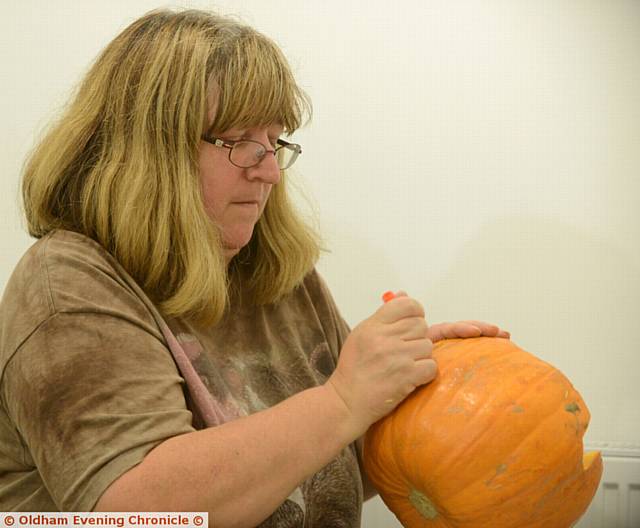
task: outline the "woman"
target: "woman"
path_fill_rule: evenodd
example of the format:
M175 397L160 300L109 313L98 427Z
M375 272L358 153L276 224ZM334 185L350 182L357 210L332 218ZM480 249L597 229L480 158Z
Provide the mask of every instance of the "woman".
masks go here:
M360 439L369 425L395 408L413 389L434 379L437 367L430 357L432 342L450 336L509 335L490 324L472 322L427 326L422 305L402 292L350 332L314 267L319 255L318 238L298 217L286 197L286 172L301 150L279 137L297 130L310 108L279 49L263 35L232 20L194 10L178 12L154 11L134 22L107 46L86 76L64 114L30 155L24 171L23 198L30 234L39 239L22 258L6 287L1 307L0 509L30 511L207 511L214 526L359 526L362 501L375 493L359 468Z

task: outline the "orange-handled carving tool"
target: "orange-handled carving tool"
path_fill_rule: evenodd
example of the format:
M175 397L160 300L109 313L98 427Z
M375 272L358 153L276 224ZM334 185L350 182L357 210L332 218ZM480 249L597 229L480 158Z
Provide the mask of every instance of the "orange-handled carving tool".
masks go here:
M391 291L386 291L382 296L382 300L386 303L395 298L395 294Z

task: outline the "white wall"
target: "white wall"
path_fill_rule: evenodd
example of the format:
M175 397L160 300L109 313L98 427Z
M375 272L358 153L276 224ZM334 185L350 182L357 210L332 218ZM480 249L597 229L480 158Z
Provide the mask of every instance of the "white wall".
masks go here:
M347 320L354 325L377 308L383 290L403 288L424 302L430 322L469 318L492 321L511 331L515 342L562 369L582 393L593 414L587 441L640 448L640 308L640 2L634 0L408 1L389 2L361 1L226 0L215 3L224 12L236 13L277 40L293 64L300 81L314 100L314 121L296 136L305 149L298 165L300 183L312 199L331 251L319 264ZM99 50L132 20L160 3L144 0L42 2L31 0L4 5L0 35L3 70L0 101L4 125L0 130L2 241L0 289L29 241L22 229L17 206L18 170L35 134ZM203 1L174 4L208 8L214 4Z

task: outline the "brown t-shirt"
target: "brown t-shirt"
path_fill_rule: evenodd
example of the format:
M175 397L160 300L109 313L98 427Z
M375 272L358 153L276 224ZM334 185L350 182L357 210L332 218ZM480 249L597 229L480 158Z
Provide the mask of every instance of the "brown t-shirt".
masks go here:
M90 511L109 484L142 460L151 449L170 437L194 431L198 424L194 422L185 385L154 316L157 311L121 266L95 241L70 231L56 231L40 239L25 253L8 282L0 306L0 511ZM338 311L324 282L314 269L301 284L278 304L256 307L240 297L221 323L204 331L179 318L166 321L187 354L199 376L229 418L263 410L304 389L324 383L336 365L339 351L349 330ZM296 489L278 510L260 526L297 527L357 527L360 523L362 488L355 445L351 445L327 466Z

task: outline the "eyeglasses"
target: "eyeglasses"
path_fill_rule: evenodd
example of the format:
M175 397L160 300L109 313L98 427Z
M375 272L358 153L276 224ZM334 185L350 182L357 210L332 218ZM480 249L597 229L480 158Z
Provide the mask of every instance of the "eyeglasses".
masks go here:
M253 140L241 140L237 141L225 140L213 137L203 136L202 140L216 146L229 149L229 161L234 165L240 168L249 168L258 165L266 155L268 153L273 153L276 158L280 170L285 170L292 166L302 151L300 144L290 143L281 139L277 140L275 149L269 150L260 142Z

